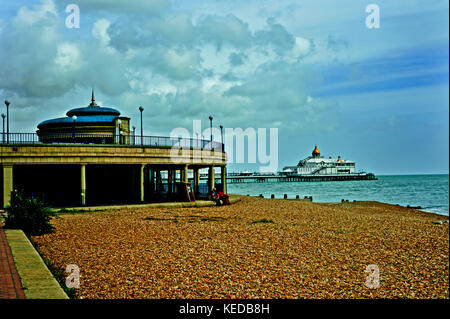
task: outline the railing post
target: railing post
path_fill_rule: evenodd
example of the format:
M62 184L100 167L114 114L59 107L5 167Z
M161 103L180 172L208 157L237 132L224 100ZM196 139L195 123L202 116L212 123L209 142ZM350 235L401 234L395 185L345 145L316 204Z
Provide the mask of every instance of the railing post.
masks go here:
M188 147L192 149L209 150L213 151L220 150L224 151L224 144L219 142L201 139L185 138L180 138L173 140L169 137L155 136L144 136L117 134L100 135L75 132L60 133L41 133L40 137L37 133L2 133L1 131L0 143L7 144L13 143L22 144L27 143L31 144L40 143L82 143L105 144L117 144L142 145L160 147L172 147L176 144L183 148ZM147 138L147 142L144 142L144 138Z

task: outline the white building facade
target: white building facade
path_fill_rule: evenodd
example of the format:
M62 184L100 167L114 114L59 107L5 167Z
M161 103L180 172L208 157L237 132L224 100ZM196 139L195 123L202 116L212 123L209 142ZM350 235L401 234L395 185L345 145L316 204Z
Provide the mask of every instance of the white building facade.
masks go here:
M320 155L320 151L319 151L316 145L311 156L299 161L298 166L288 166L284 167L281 174L286 175L336 175L355 174L355 162L341 159L341 156L337 156L339 157L334 159L332 157L326 158Z

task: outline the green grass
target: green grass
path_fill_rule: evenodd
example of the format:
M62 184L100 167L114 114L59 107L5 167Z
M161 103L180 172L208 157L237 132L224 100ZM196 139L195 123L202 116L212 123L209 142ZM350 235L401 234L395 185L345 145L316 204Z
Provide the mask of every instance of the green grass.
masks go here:
M221 220L224 218L218 217L204 217L200 219L202 220L200 221L216 221Z
M40 253L38 245L36 245L30 236L27 236L29 240L44 262L47 267L54 277L59 284L60 286L70 299L76 299L75 288L69 288L67 287L65 282L67 274L66 274L64 270L57 268L50 260L45 257Z
M263 218L264 219L256 220L255 220L251 222L252 224L259 223L273 223L275 222L271 219Z
M147 217L143 219L145 220L175 220L172 218L160 218L149 216L151 217Z
M62 270L54 266L52 262L46 258L41 255L42 259L61 287L70 299L76 299L75 290L75 288L69 288L66 286L66 282L65 282L67 274Z
M179 218L186 221L190 223L201 221L217 221L224 220L226 219L222 217L218 217L210 216L212 217L206 216L204 217L196 215L191 215L183 216L175 215L174 218L165 218L149 216L150 217L145 217L144 220L159 221L170 221L179 222L178 218Z
M82 210L61 208L61 209L55 211L55 215L68 214L72 214L70 215L84 213L101 212L106 211L105 209L91 210Z

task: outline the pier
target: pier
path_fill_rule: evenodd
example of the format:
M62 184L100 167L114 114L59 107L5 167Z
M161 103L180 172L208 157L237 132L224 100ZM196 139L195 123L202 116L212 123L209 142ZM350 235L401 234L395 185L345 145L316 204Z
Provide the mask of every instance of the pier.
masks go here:
M368 180L377 180L376 176L372 173L358 173L354 174L349 174L327 175L247 175L229 174L226 176L227 182L232 184L241 183L254 183L277 182L314 182L337 181L345 181ZM206 179L206 176L201 176L201 179Z
M376 180L377 178L372 174L367 174L361 175L354 174L350 175L322 175L300 176L227 176L227 183L249 183L280 182L319 182L330 181L369 180Z

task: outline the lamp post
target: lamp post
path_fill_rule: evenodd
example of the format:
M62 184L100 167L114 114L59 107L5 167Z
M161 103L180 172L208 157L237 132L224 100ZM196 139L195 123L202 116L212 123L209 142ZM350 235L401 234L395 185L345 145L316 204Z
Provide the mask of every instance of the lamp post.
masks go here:
M3 113L1 114L3 125L2 138L2 142L5 143L5 119L6 115Z
M224 150L224 146L223 131L223 127L224 126L220 125L221 135L222 150L223 152Z
M196 132L196 141L197 139L196 143L197 149L199 145L198 135L198 132Z
M121 120L119 119L117 120L118 126L118 143L121 144Z
M212 130L212 122L213 118L210 114L209 118L210 122L210 135L211 149L212 147L212 142L213 138L212 135L213 137Z
M133 131L133 145L135 145L135 133L136 127L134 126L132 127Z
M77 116L73 115L72 117L73 123L73 134L72 138L73 136L73 140L75 143L75 138L76 130L75 128L76 124Z
M10 102L7 100L5 100L5 103L7 111L6 117L7 123L7 143L9 143L9 108Z
M141 145L143 145L143 118L142 113L144 109L141 105L139 108L140 113L141 127Z

